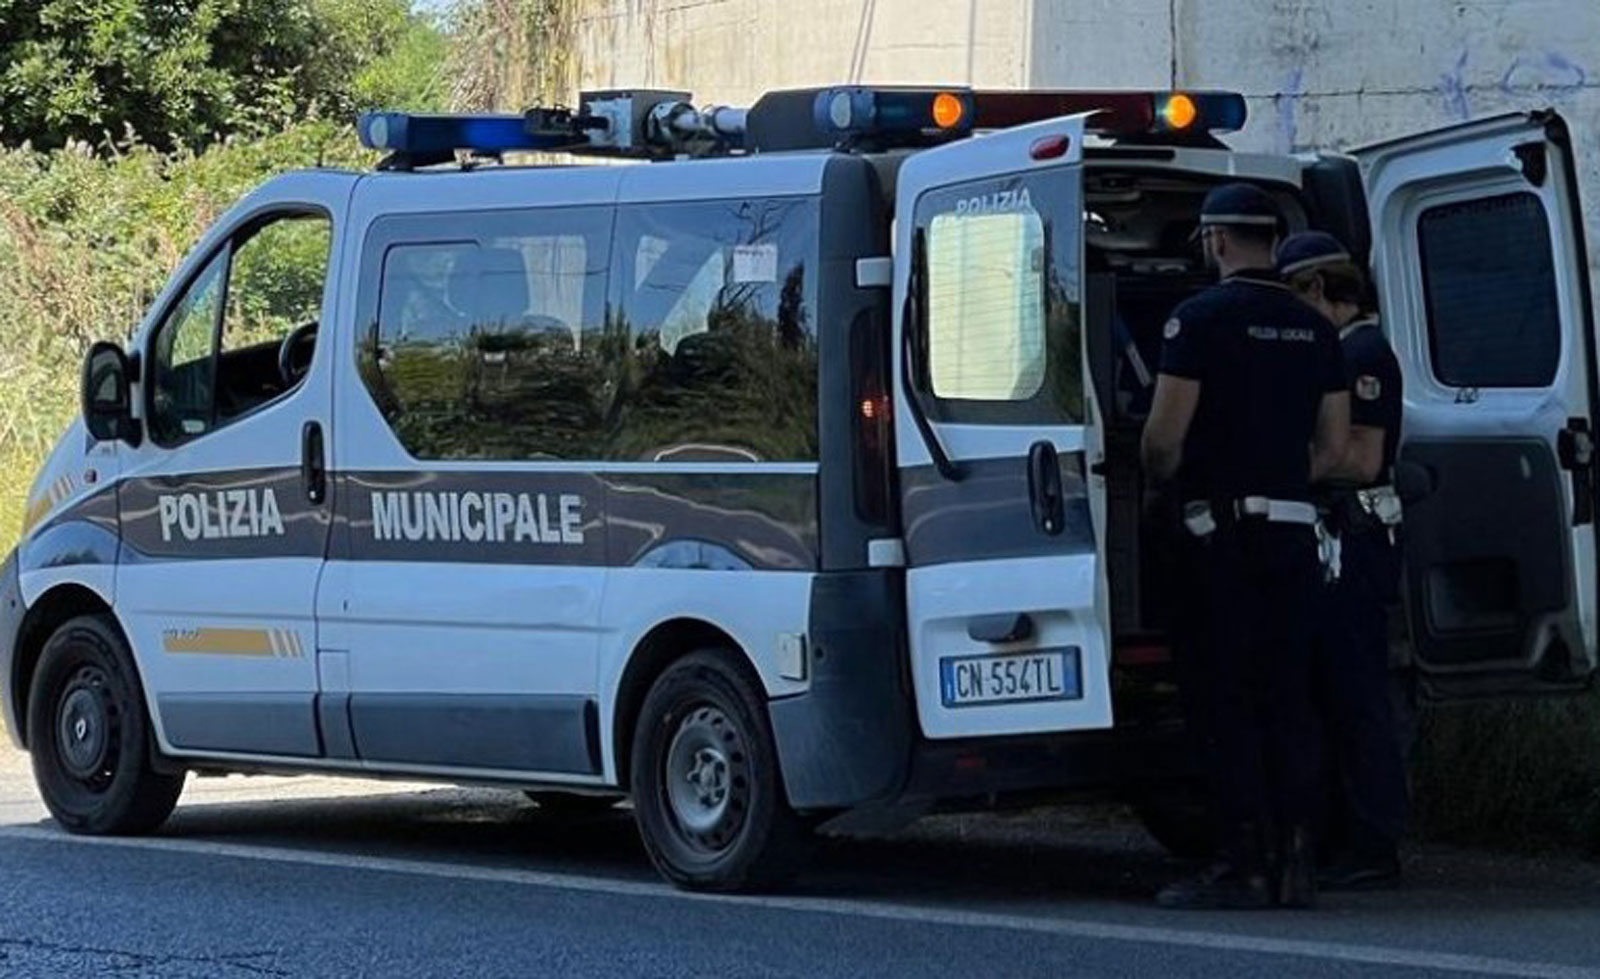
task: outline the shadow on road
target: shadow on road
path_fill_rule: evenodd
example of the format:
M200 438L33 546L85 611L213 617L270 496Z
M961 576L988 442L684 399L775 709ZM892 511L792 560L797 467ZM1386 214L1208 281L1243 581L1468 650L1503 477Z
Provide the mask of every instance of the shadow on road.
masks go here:
M1003 907L1041 902L1147 905L1154 888L1189 866L1166 856L1132 823L1110 810L1045 809L1018 813L931 817L892 837L869 839L825 839L792 892L812 896ZM346 798L182 805L162 835L189 839L642 881L655 880L628 811L619 808L602 816L575 818L546 813L514 792L444 789ZM1330 907L1390 911L1600 909L1600 865L1567 858L1529 858L1429 848L1407 858L1408 887L1398 892L1334 896L1324 903Z

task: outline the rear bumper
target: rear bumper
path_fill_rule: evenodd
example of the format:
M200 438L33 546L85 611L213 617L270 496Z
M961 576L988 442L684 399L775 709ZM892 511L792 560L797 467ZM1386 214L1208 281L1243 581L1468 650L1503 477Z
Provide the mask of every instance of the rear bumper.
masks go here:
M903 801L929 804L1031 793L1124 793L1141 786L1189 778L1196 773L1180 724L1155 730L1132 732L1119 730L953 741L918 741L901 794Z
M1118 725L1110 730L936 741L921 736L904 654L903 591L900 576L881 571L820 574L813 585L808 656L809 691L768 705L787 797L794 808L811 811L929 807L940 803L1022 793L1117 792L1194 775L1193 756L1170 696L1150 693L1148 683L1126 682L1117 685Z
M19 749L24 749L18 708L21 702L21 691L15 689L17 679L16 656L21 627L26 610L21 594L17 554L14 549L0 566L0 718L13 744Z

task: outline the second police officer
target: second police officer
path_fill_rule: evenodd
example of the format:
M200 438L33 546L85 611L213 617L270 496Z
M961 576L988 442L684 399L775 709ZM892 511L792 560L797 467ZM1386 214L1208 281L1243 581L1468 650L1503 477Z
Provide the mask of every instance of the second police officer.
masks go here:
M1182 507L1185 577L1177 650L1189 723L1208 748L1212 804L1218 817L1219 860L1198 875L1163 888L1157 903L1172 908L1310 907L1316 894L1312 826L1318 807L1317 737L1311 697L1311 619L1320 577L1311 483L1344 456L1349 426L1349 399L1336 335L1323 316L1289 292L1272 267L1281 217L1273 199L1251 184L1229 184L1210 191L1202 206L1199 231L1206 260L1222 281L1180 305L1166 325L1160 370L1141 448L1146 477Z
M1397 847L1404 820L1406 793L1404 764L1388 690L1387 608L1399 599L1400 559L1396 537L1402 509L1391 482L1402 417L1402 379L1399 363L1373 313L1365 278L1341 242L1326 233L1308 232L1285 239L1278 253L1278 270L1291 288L1338 327L1351 396L1351 439L1343 461L1324 475L1332 487L1321 495L1328 524L1339 540L1339 574L1320 592L1314 653L1314 682L1324 729L1325 767L1335 792L1327 826L1332 859L1321 876L1324 887L1363 888L1392 885L1399 877Z

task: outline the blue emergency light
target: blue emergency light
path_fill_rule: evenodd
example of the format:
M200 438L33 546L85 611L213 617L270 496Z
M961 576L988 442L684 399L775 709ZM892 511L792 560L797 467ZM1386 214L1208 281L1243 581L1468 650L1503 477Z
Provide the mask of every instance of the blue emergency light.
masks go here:
M373 112L360 115L357 126L360 142L368 148L418 159L448 159L458 150L484 155L496 155L505 152L551 150L570 147L575 141L571 134L532 132L524 115L492 114L468 114L456 115Z

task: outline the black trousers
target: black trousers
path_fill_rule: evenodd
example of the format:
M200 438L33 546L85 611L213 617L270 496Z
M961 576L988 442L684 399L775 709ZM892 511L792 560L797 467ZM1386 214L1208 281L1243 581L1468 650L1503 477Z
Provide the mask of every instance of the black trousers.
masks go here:
M1322 729L1322 744L1331 791L1324 833L1329 842L1365 854L1385 855L1397 845L1404 827L1406 804L1406 777L1398 729L1389 690L1388 607L1398 599L1400 564L1398 552L1381 529L1345 533L1342 538L1342 575L1337 583L1320 589L1313 659L1314 688Z
M1316 593L1322 576L1310 527L1245 520L1200 539L1188 537L1185 549L1187 572L1176 649L1188 725L1205 751L1220 839L1228 839L1245 823L1283 828L1314 825L1320 798L1318 730L1311 697L1311 646Z

